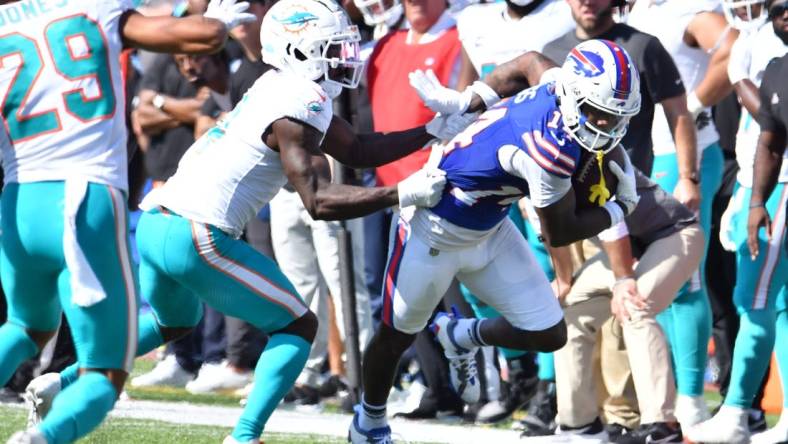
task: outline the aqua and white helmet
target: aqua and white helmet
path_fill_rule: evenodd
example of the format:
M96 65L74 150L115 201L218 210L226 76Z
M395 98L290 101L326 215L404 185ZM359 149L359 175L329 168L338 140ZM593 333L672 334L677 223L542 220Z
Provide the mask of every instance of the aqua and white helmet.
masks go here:
M354 0L355 6L359 9L363 16L365 23L370 26L374 26L382 24L392 28L402 17L404 13L404 9L400 0Z
M631 58L623 48L613 42L605 40L589 40L579 44L570 52L561 68L561 72L556 83L556 92L560 100L559 106L567 132L584 148L593 152L607 152L616 146L626 133L630 118L640 111L641 99L639 74ZM609 120L610 124L601 129L594 125L589 117L600 112Z
M322 83L325 89L355 88L358 84L363 70L363 63L359 56L359 47L360 35L357 27L351 24L349 17L339 4L332 0L280 0L270 8L262 22L261 31L262 58L264 62L280 70L292 72L302 77Z
M722 0L722 9L728 23L735 28L741 31L747 31L756 29L766 22L768 14L765 4L765 0Z

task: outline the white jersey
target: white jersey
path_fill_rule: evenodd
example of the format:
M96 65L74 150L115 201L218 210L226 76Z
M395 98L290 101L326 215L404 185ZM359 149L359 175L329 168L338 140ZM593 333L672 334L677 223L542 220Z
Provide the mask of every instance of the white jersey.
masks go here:
M664 0L648 1L644 0L635 3L629 15L628 24L643 32L651 34L658 38L667 51L672 55L688 94L696 89L705 76L711 56L702 49L688 46L684 41L684 36L687 26L696 15L702 12L719 9L719 0ZM656 104L652 129L653 146L655 155L675 153L676 149L671 130L660 104ZM719 135L711 117L711 110L708 108L703 111L709 119L697 132L697 144L699 155L705 148L719 141Z
M63 180L73 177L110 185L123 190L127 190L127 165L124 85L118 60L123 48L119 25L122 14L132 8L131 0L24 0L0 6L0 98L4 126L0 142L6 183Z
M731 50L728 72L731 83L735 84L744 79L750 79L756 87L760 86L766 66L774 58L783 56L788 50L788 46L784 44L780 38L775 35L771 21L767 22L757 29L749 33L743 33L738 37ZM737 181L744 186L751 188L752 186L755 152L760 131L760 126L746 108L742 107L740 120L736 140L736 157L740 168L737 177ZM778 182L788 182L788 150L786 150Z
M532 12L519 20L512 19L507 12L507 3L501 2L472 5L462 10L457 19L458 34L463 46L480 78L484 78L488 74L498 65L508 61L528 51L541 51L547 43L574 29L576 25L572 17L570 8L564 0L548 0Z
M333 117L332 101L316 82L271 69L258 79L235 108L213 128L196 141L183 156L174 175L161 187L151 192L140 206L146 210L160 205L188 219L215 226L236 237L240 236L244 227L277 193L287 181L278 152L273 150L262 141L262 136L274 121L288 117L305 123L325 134Z

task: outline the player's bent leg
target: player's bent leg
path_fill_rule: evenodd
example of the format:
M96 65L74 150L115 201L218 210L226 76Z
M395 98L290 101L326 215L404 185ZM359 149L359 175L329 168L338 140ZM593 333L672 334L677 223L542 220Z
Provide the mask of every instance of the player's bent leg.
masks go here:
M259 359L255 371L254 384L243 412L232 433L232 438L240 443L253 442L260 437L267 420L286 393L292 386L305 364L317 329L317 318L310 310L283 329L272 332L267 345Z

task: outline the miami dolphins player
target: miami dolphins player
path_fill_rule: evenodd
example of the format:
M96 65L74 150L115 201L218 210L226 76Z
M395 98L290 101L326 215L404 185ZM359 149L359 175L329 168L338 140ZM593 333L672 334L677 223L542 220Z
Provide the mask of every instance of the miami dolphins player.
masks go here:
M229 29L254 17L244 12L248 5L230 0L212 0L205 15L179 19L168 17L146 17L134 11L131 0L50 0L37 2L1 1L0 10L4 30L0 39L0 98L3 127L0 143L5 180L2 202L3 246L0 267L4 289L8 299L8 321L0 329L0 386L6 383L19 364L37 354L57 330L63 311L71 325L81 377L55 400L49 418L35 428L14 434L11 443L69 443L90 432L102 421L120 393L135 355L137 330L137 286L130 264L127 240L127 168L124 90L118 59L125 46L164 52L202 53L221 49Z
M437 315L434 329L448 357L460 360L468 360L479 346L491 345L521 350L554 351L565 345L567 335L562 312L549 283L524 240L507 216L511 204L528 194L536 208L547 243L557 247L590 237L622 220L637 205L633 169L624 153L625 165L609 164L619 180L615 198L608 201L609 191L598 201L599 207L577 208L570 180L583 149L593 151L601 161L605 152L615 149L626 132L629 119L640 110L639 77L626 51L611 42L592 40L581 43L563 65L560 80L531 88L489 109L447 144L438 166L446 173L447 185L441 200L431 209L419 208L409 214L402 213L396 224L384 280L382 323L365 352L363 366L363 398L350 426L349 441L355 443L385 443L391 440L386 418L386 401L400 356L426 324L445 291L455 277L483 301L499 311L503 317L492 319L453 319L445 315ZM474 366L453 366L452 383L460 394L478 384ZM489 103L498 98L494 93L488 96L481 90Z
M262 60L276 68L259 78L232 112L202 137L185 153L174 176L144 199L140 207L146 210L137 226L141 291L154 312L141 318L137 354L145 353L190 331L202 317L202 300L223 313L245 320L271 335L256 367L254 385L245 408L226 444L257 443L267 420L304 366L318 322L276 264L239 239L244 227L288 180L300 195L309 214L316 219L354 218L389 206L434 205L441 196L446 177L419 171L395 187L366 188L332 184L325 152L353 167L375 167L406 155L435 138L450 138L452 134L441 131L442 116L423 127L387 134L355 135L345 121L333 117L332 99L343 89L357 86L363 64L358 58L359 32L338 4L330 0L280 0L266 15L261 26ZM77 371L72 367L61 373L41 376L29 388L45 408L52 394L70 385ZM44 407L37 412L40 417L46 414Z
M775 190L765 202L753 204L754 165L761 127L755 119L762 104L758 90L769 62L788 53L788 34L785 29L788 23L783 12L788 4L785 0L763 1L723 1L728 21L743 30L732 47L728 70L728 75L743 105L736 141L736 155L739 166L737 186L723 219L720 236L724 246L737 254L737 277L732 298L741 319L733 353L729 388L723 404L715 416L691 429L687 435L695 442L747 442L749 436L748 411L771 361L764 356L769 356L775 345L777 314L786 309L786 284L788 280L788 253L781 242L785 232L785 217L779 217L788 200L788 194L785 190L788 179L788 157L783 158ZM752 257L747 244L748 213L753 206L764 207L775 216L771 240L762 234L758 238L760 253ZM788 423L783 420L783 425L761 435L754 435L751 442L766 443L782 442L788 439ZM766 9L776 5L775 13L767 15ZM778 353L778 359L785 360L784 354Z

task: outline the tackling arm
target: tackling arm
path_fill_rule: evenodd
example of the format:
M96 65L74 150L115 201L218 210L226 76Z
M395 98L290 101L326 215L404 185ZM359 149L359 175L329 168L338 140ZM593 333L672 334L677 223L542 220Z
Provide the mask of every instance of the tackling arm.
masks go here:
M387 133L380 133L356 134L351 126L344 119L334 116L326 134L323 151L344 164L354 168L366 168L380 166L399 159L421 149L436 137L429 134L424 126L402 131Z
M484 80L500 97L510 97L531 86L539 84L541 76L548 70L557 66L553 61L536 51L529 51L510 61L497 66ZM475 93L468 108L468 112L484 111L485 107L481 97Z
M189 16L182 18L178 18L167 16L145 16L131 9L126 13L121 24L121 33L125 46L139 48L156 52L198 54L216 52L222 48L228 33L224 23L219 20L198 16Z

